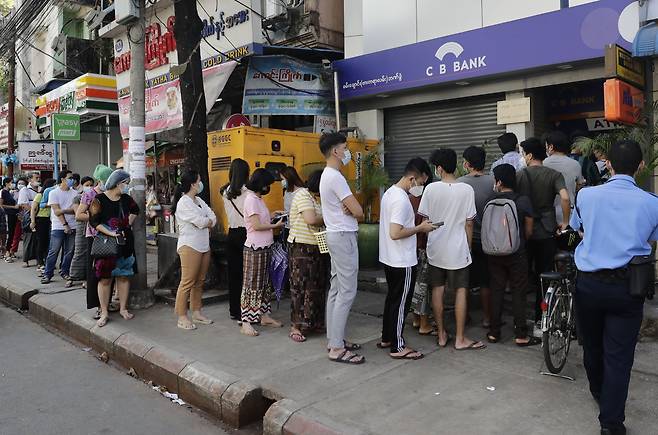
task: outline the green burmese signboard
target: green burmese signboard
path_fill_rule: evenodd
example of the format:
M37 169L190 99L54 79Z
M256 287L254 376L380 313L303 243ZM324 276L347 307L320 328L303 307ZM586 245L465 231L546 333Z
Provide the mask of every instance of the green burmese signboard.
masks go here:
M52 122L51 126L52 130L52 139L59 141L80 141L80 116L76 114L62 114L58 113L52 115Z

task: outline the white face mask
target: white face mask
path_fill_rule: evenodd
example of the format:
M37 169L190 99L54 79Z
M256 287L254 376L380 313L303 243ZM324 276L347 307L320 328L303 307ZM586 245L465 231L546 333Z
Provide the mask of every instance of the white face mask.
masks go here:
M438 169L435 169L435 176L437 177L437 181L441 181L441 176Z
M423 193L424 189L424 186L420 185L416 186L414 186L410 188L409 192L412 196L416 197L420 197Z
M348 164L351 160L351 153L349 149L347 149L344 151L344 155L341 161L344 166Z
M88 192L92 190L92 187L90 186L83 186L82 188L83 192Z

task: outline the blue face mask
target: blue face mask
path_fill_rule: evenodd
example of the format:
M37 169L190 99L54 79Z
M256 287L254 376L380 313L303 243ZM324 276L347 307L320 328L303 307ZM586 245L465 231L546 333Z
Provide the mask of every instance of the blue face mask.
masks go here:
M198 186L197 195L198 195L202 193L204 189L204 185L202 181L199 181Z
M129 192L129 188L128 184L123 184L121 188L121 193L126 194L130 193Z
M71 179L67 179L67 184L69 188L72 188L74 186L75 180Z

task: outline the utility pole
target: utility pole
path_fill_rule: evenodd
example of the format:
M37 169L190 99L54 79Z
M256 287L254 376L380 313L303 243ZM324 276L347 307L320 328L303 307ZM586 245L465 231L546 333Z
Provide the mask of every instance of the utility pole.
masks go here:
M186 63L186 67L180 78L181 99L183 112L184 149L186 164L188 168L197 170L205 186L209 186L208 169L207 128L205 96L200 51L200 42L203 25L198 13L196 1L179 1L174 3L175 17L174 33L175 34L179 65ZM208 203L210 203L210 189L204 189L200 196Z
M146 167L145 156L145 0L136 0L139 7L139 18L130 25L128 30L131 43L131 56L130 79L131 96L129 138L128 150L124 150L124 169L131 174L131 195L139 207L140 211L139 215L133 224L133 229L136 261L138 273L132 278L129 305L137 309L146 308L154 304L154 294L147 284L145 201L145 171Z
M10 52L8 68L8 115L7 119L8 123L8 154L13 154L15 151L14 147L15 139L15 76L16 78L15 67L16 62L15 55L15 32L12 32L12 41L10 45ZM8 163L7 176L12 177L14 172L14 167L13 163Z

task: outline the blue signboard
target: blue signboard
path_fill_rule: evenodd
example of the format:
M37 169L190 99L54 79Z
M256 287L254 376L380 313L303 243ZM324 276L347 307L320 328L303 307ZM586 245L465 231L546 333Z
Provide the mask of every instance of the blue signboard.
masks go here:
M618 44L629 49L638 23L637 2L630 0L600 0L595 2L514 21L343 60L333 63L339 74L341 100L412 88L498 74L603 57L606 44Z

